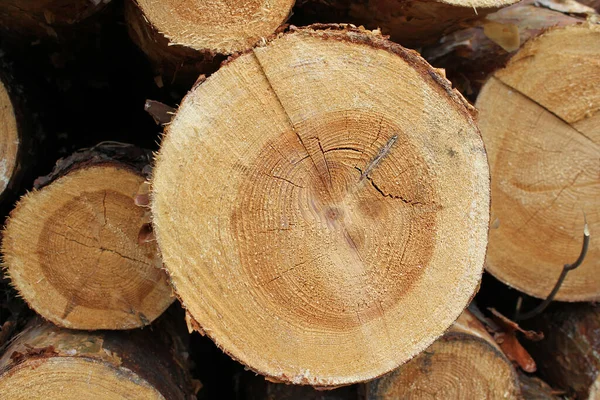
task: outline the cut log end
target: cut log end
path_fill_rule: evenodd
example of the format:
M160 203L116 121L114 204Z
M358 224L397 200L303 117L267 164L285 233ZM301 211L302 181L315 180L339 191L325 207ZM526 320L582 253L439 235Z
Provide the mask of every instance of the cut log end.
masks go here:
M107 163L74 169L42 189L31 192L23 198L12 212L4 233L3 250L6 272L22 297L43 317L61 326L82 329L127 329L147 325L165 310L173 300L154 241L148 241L140 244L138 240L139 230L150 221L145 221L145 209L134 205L134 196L145 178L133 170L120 163Z
M3 121L0 125L0 198L8 187L14 174L17 163L18 152L20 141L16 114L12 101L5 83L0 78L0 121Z
M167 0L159 2L148 0L135 0L139 8L147 20L159 32L167 38L172 45L178 45L200 51L210 51L222 54L230 54L248 49L258 42L262 38L272 35L279 26L284 23L291 11L294 0L277 0L273 1L259 0L230 0L215 2L209 2L198 0L189 0L183 1Z
M399 399L427 399L431 398L458 399L470 398L475 399L491 398L514 399L520 398L520 390L517 375L511 363L502 353L492 338L481 324L466 311L445 335L417 357L395 371L378 380L366 384L366 396L368 400Z
M417 55L364 30L336 30L298 29L235 59L188 94L169 128L159 153L153 180L152 207L155 231L176 290L191 316L219 346L254 370L278 381L319 386L336 386L369 379L389 371L422 350L445 331L469 301L479 282L485 250L489 208L489 179L485 151L469 110L443 79Z
M492 220L497 221L497 229L490 230L490 243L487 259L487 269L505 283L538 298L544 298L550 293L565 264L573 263L581 250L585 217L592 235L600 230L600 216L596 213L600 184L598 169L600 158L600 75L597 70L600 59L600 26L584 24L549 30L529 42L511 59L506 68L496 72L484 86L477 100L480 116L480 127L487 147L492 173ZM600 246L593 239L586 258L580 267L569 273L556 298L563 301L596 301L600 299Z

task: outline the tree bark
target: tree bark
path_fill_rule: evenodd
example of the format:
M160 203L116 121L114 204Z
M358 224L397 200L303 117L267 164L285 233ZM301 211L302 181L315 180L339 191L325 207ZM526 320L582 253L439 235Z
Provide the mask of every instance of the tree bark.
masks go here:
M302 21L307 20L313 22L346 22L363 25L369 29L381 28L383 34L390 35L391 39L405 46L413 47L420 47L435 42L443 35L472 24L486 15L516 2L512 0L476 1L411 0L407 1L391 0L298 0L295 8L296 18Z
M294 0L256 1L245 1L231 0L219 2L219 6L215 7L213 3L197 0L176 1L168 0L158 2L147 0L126 0L126 18L131 38L148 57L155 71L159 85L187 85L188 89L200 74L208 74L214 72L222 61L229 55L247 50L265 38L271 36L286 20L291 11Z
M80 329L128 329L147 325L162 313L173 300L155 243L137 239L149 223L148 211L134 204L134 198L145 182L144 167L148 171L149 154L133 146L113 143L107 143L77 153L59 161L51 174L36 181L35 190L23 197L12 212L5 229L2 250L7 275L24 300L38 313L59 326Z
M17 0L2 0L0 4L0 31L5 39L19 40L26 39L33 41L39 38L57 38L63 31L68 30L70 26L78 24L103 9L110 0L31 0L27 1Z
M520 399L520 389L517 374L511 363L505 356L481 323L466 310L453 325L448 332L417 357L393 372L379 379L365 384L366 400L401 399L419 399L431 397L447 399L478 399L491 398Z
M600 230L600 216L597 212L600 156L600 75L597 67L600 62L600 25L583 24L549 29L528 42L511 58L506 67L495 72L482 88L475 104L479 110L479 125L487 148L492 176L492 226L486 262L486 269L504 283L537 298L545 298L552 290L565 265L575 262L581 252L585 220L592 235ZM587 256L579 268L569 273L555 298L561 301L598 301L600 297L600 242L592 238Z
M542 331L545 336L544 340L531 344L529 349L538 362L539 371L544 379L554 387L565 390L569 396L574 396L578 399L595 399L600 398L600 310L596 305L584 304L577 305L563 304L543 314L532 322L532 326Z
M186 338L172 328L172 324L161 321L152 329L118 332L102 331L96 332L76 331L60 328L36 318L13 340L0 359L0 391L4 398L17 399L43 398L48 399L71 399L92 398L115 399L194 399L194 390L188 369Z
M488 15L481 25L457 31L443 37L436 43L423 49L422 55L434 66L444 68L448 77L461 92L470 98L475 99L484 82L496 71L503 68L525 42L551 27L572 25L583 21L582 19L559 12L539 7L535 4L535 0L526 0L500 10L495 13Z
M523 372L519 372L519 381L523 400L560 400L559 395L564 393L562 391L553 389L545 382L536 376L530 375Z
M298 384L333 387L374 378L400 365L442 335L469 302L480 280L489 221L488 172L485 151L468 103L417 54L368 31L337 25L319 25L293 30L231 61L188 94L166 131L153 176L153 225L172 281L190 316L190 326L201 329L229 354L272 380Z

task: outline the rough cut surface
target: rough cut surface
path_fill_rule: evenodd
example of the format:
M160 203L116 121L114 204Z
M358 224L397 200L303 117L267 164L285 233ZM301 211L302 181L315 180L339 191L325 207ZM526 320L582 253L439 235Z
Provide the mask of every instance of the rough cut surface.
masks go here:
M62 400L97 399L115 400L120 399L155 399L182 400L191 398L192 384L189 377L186 349L183 338L163 323L155 326L153 330L136 330L124 332L111 332L107 331L94 333L61 329L47 322L33 320L11 343L0 359L0 391L3 399L58 399Z
M335 386L370 379L389 371L426 348L450 326L471 299L480 279L486 246L489 211L489 176L484 146L466 101L450 88L449 83L416 54L367 31L336 26L315 26L282 34L264 46L239 56L189 93L169 127L156 160L152 193L153 225L175 290L189 313L191 324L203 330L227 353L272 380L319 386Z
M543 298L549 294L565 264L575 262L581 250L585 215L592 238L586 259L579 268L569 273L557 296L558 301L596 301L600 299L600 241L592 239L600 230L600 215L598 209L600 194L600 77L600 26L584 24L551 29L527 43L510 61L505 69L497 71L483 87L476 103L480 113L480 127L487 148L492 174L492 225L497 228L490 231L490 243L487 258L487 269L500 280L532 296Z
M516 371L481 323L466 310L453 325L447 333L417 357L393 372L377 380L367 383L365 388L367 400L426 399L432 398L439 399L520 399L520 389Z
M145 223L145 209L134 205L134 197L145 179L141 173L123 163L106 161L98 164L83 164L57 175L50 175L51 183L24 196L12 212L3 233L2 253L7 276L23 298L40 315L60 326L79 329L129 329L147 325L162 313L174 301L154 242L139 243L138 236Z

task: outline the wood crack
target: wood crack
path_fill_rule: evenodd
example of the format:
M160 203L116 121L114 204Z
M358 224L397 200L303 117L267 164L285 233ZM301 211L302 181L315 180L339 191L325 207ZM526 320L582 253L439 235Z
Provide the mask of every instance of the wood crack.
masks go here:
M496 79L498 82L522 96L541 108L545 111L552 115L562 122L567 125L580 135L589 141L596 146L599 146L594 140L576 128L571 124L554 112L530 97L526 95L516 88L507 83L497 76L493 76L492 78Z

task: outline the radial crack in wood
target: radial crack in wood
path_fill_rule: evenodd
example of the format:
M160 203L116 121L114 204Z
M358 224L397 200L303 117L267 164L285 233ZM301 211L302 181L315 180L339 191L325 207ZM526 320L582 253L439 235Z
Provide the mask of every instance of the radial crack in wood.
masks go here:
M293 30L233 60L188 94L167 131L157 158L152 183L151 206L156 237L178 295L194 320L224 351L270 379L290 383L332 387L374 378L400 365L431 344L455 320L471 298L479 282L485 252L489 214L489 175L484 147L467 103L419 56L368 31L339 26ZM383 192L423 204L408 207L404 202L382 195L361 176L384 150L385 154L367 174Z
M147 325L162 313L173 301L155 242L139 243L138 236L145 223L145 209L135 205L134 196L145 179L139 170L123 162L99 158L91 151L76 154L69 159L77 159L80 163L61 161L54 174L38 181L48 184L23 196L12 212L5 228L2 249L6 274L25 301L40 315L60 326L81 329L128 329Z
M590 232L600 232L600 215L596 212L600 193L600 88L600 26L584 24L551 29L529 42L511 59L506 68L496 72L483 87L476 103L480 111L480 126L488 152L492 177L492 219L500 223L491 231L486 267L498 279L530 295L540 298L548 296L566 264L575 259L581 250L581 230L586 216ZM569 273L555 299L565 301L597 301L600 297L600 245L592 240L586 258L580 267Z

